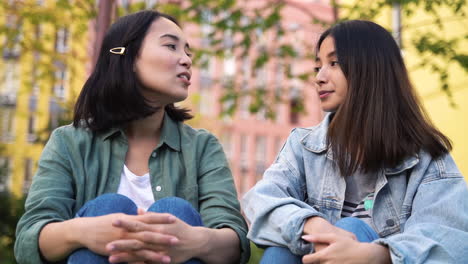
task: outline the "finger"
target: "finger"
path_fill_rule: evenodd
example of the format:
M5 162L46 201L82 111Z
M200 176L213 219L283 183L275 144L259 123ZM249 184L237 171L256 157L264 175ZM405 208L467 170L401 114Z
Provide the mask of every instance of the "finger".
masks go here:
M137 215L142 215L146 213L146 211L144 209L140 208L138 208L137 211Z
M128 239L126 240L119 240L111 242L106 245L106 248L110 253L122 251L135 251L140 250L145 248L145 244L141 241L136 239Z
M304 255L302 259L303 264L314 264L319 263L324 260L321 257L320 253L314 253L312 254Z
M330 245L328 244L318 243L314 243L314 248L315 252L318 252L324 249Z
M146 212L146 213L137 217L138 220L147 224L170 224L174 223L177 219L176 217L170 214L166 213L162 213Z
M127 252L123 252L115 254L110 255L109 258L109 262L113 263L126 262L145 262L154 263L152 262L159 263L170 263L172 259L168 256L160 252L157 252L149 250L138 250L140 251L132 252L131 254Z
M330 244L336 242L336 241L338 237L336 234L330 233L325 233L321 234L307 235L302 236L302 239L314 243L321 243Z
M128 235L129 240L130 239L136 239L144 243L149 244L155 246L162 246L166 247L175 245L179 243L179 239L177 237L170 235L163 234L159 232L145 231L143 232L133 233ZM118 242L116 241L115 241L111 243Z
M129 232L138 232L150 229L148 225L142 222L135 219L131 220L127 219L118 219L112 222L114 227L119 227L125 229Z

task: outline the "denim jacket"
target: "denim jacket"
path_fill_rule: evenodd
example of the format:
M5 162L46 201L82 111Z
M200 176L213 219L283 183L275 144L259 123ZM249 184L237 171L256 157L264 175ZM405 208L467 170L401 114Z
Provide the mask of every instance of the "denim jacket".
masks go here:
M450 155L446 155L434 160L428 153L422 151L416 155L407 158L396 167L383 169L375 175L376 181L374 207L371 212L373 219L373 228L378 234L380 238L372 243L388 245L393 263L468 263L468 190L464 179ZM326 137L330 116L328 115L318 126L305 129L301 128L293 130L274 163L265 173L263 179L244 196L243 203L245 216L251 224L248 238L258 245L265 246L287 246L294 254L303 255L311 252L313 245L307 243L301 239L305 219L314 216L323 217L333 224L340 218L345 196L346 183L335 166L331 151L327 148Z

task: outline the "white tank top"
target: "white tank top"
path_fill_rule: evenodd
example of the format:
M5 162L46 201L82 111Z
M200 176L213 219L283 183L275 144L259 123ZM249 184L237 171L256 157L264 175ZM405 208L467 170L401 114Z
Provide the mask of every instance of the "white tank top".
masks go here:
M139 208L146 210L155 202L151 186L149 172L141 176L137 176L128 169L124 163L124 167L121 174L121 178L119 187L117 193L124 195L131 199L137 206Z

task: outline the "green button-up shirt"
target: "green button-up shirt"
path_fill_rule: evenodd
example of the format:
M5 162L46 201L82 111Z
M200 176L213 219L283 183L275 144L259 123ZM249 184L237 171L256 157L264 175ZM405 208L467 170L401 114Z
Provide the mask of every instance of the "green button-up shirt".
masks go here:
M19 263L44 263L41 258L38 243L39 231L48 223L71 219L86 202L106 193L117 193L128 147L127 139L121 129L112 129L104 133L93 133L88 130L67 125L54 130L42 153L25 205L26 211L19 221L16 234L15 255ZM230 227L237 233L241 242L242 254L241 263L247 262L250 254L249 242L246 238L247 226L240 212L240 208L230 169L221 146L215 137L205 130L196 130L185 124L173 121L166 113L164 118L160 142L149 158L151 185L155 201L163 197L174 196L187 200L200 212L204 225L211 228Z

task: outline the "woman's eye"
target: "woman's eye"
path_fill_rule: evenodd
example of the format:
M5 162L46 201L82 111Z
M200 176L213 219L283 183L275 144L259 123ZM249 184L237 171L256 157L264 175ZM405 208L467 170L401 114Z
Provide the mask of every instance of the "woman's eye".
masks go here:
M331 64L331 66L338 66L339 64L339 62L337 61L332 61Z
M313 69L315 73L318 73L320 71L321 67L314 67Z
M176 45L174 44L166 44L168 45L164 45L173 50L176 50Z

